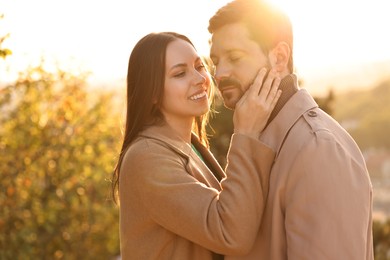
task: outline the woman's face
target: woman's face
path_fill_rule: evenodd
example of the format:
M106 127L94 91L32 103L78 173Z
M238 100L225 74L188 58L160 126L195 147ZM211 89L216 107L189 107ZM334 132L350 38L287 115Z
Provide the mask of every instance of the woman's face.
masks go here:
M171 120L183 120L191 120L195 117L205 114L209 109L208 91L210 87L210 76L205 67L201 59L191 44L181 39L178 39L168 44L166 52L166 69L163 98L161 107L161 111L166 119Z

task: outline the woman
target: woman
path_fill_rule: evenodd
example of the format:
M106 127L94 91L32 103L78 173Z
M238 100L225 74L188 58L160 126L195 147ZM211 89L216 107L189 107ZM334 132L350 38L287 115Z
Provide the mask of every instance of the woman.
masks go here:
M251 137L256 137L262 129L280 94L278 90L279 79L274 79L271 72L259 93L266 70L261 71L250 89L243 98L247 102L239 102L234 115L235 129L228 158L230 163L225 174L209 151L205 128L212 90L210 76L193 45L187 37L173 32L151 33L141 39L134 48L130 56L127 79L127 111L125 135L119 160L113 176L113 191L119 188L121 254L123 259L215 259L218 254L243 254L251 248L260 221L263 208L263 199L260 195L266 193L268 169L256 162L246 153L256 149L264 151L264 156L273 156L273 152ZM250 113L252 120L246 120ZM245 147L245 154L240 148ZM239 165L240 172L235 165Z

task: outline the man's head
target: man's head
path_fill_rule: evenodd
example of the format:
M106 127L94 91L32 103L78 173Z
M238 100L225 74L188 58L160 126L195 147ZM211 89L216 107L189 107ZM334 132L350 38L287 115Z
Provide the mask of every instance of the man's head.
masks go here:
M212 34L211 41L210 57L215 65L215 78L224 100L225 106L232 109L244 93L252 83L258 72L262 67L275 70L281 78L293 72L293 61L292 57L293 43L293 38L292 27L289 18L282 12L263 0L234 0L218 10L216 14L210 19L208 30Z

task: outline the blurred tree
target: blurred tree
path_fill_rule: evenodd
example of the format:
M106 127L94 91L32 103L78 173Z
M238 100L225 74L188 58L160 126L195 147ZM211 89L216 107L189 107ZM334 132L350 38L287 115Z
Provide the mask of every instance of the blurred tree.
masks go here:
M335 118L339 120L347 129L351 134L359 145L363 150L372 148L383 149L390 149L390 140L388 137L390 130L390 79L385 79L377 85L370 89L358 90L353 91L339 95L335 103L337 110L335 113Z
M8 36L9 38L9 34L8 34L4 36L0 36L0 58L1 58L5 59L6 57L7 56L12 54L11 50L7 49L8 48L3 48L2 45L4 41ZM0 20L4 18L4 15L2 14L0 14Z
M223 104L222 97L217 97L213 105L214 106L212 115L211 115L207 129L207 132L211 134L209 135L210 145L210 149L216 158L223 168L226 166L226 157L230 143L230 139L234 129L233 126L233 111L226 108Z
M9 35L4 36L0 37L0 58L1 58L5 59L7 56L12 54L11 50L10 50L6 48L2 48L2 45L4 41Z
M320 108L330 115L333 115L333 105L335 98L335 97L334 93L332 89L330 89L327 96L325 97L314 97L315 100Z
M118 221L118 210L108 198L110 186L109 179L116 160L121 133L118 126L119 116L112 103L113 94L105 92L90 94L85 85L86 75L75 76L60 70L49 72L42 65L20 74L16 83L2 89L0 95L0 191L0 239L0 259L106 259L119 254Z
M374 250L375 260L386 260L390 259L390 220L389 218L386 222L382 222L376 221L373 224L373 238L375 247Z

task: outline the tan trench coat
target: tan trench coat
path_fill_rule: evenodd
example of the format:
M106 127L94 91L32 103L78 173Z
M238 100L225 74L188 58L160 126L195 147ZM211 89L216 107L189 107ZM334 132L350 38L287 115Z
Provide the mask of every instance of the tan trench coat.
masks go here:
M290 99L262 134L261 141L272 148L276 153L275 161L271 171L269 192L262 222L254 246L249 254L239 257L225 257L225 259L294 260L320 260L324 259L335 260L373 260L372 221L372 186L362 154L356 144L346 131L335 121L321 110L306 90L301 89Z
M153 126L143 132L127 151L121 168L119 192L120 198L120 234L121 254L123 260L134 259L146 260L154 259L185 260L192 259L207 260L213 257L212 251L222 254L230 255L245 254L252 248L263 213L265 198L268 191L269 174L275 153L269 148L257 140L241 135L233 135L228 160L236 162L226 169L227 178L219 183L209 168L214 170L216 174L224 177L224 173L214 158L206 148L198 148L209 167L194 153L190 146L175 135L173 130L166 126Z

